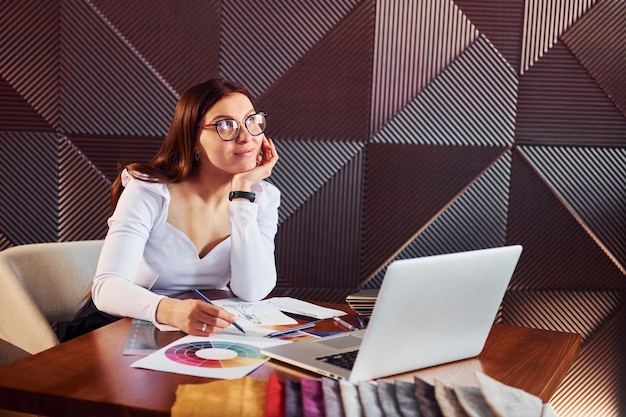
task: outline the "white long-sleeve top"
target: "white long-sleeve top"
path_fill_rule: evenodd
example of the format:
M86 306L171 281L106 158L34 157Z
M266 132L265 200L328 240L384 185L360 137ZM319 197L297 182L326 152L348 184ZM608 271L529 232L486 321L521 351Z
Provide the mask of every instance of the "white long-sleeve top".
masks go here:
M277 231L280 194L279 189L264 180L255 185L252 191L256 193L255 203L238 200L229 202L228 212L230 219L231 235L222 241L201 259L194 245L187 235L167 222L170 199L170 192L165 184L148 182L133 178L128 172L124 171L121 176L124 188L114 212L108 221L109 228L99 260L92 287L92 297L97 308L106 313L156 322L156 310L161 298L197 288L202 289L222 289L229 283L233 293L244 300L255 301L264 298L276 285L276 271L274 253L274 238Z

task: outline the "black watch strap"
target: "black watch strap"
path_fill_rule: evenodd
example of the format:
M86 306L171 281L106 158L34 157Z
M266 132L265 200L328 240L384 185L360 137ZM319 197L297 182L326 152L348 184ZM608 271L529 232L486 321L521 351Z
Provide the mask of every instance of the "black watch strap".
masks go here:
M250 201L250 202L254 202L255 200L255 193L251 192L241 191L231 191L229 194L229 200L231 201L236 198L244 198Z

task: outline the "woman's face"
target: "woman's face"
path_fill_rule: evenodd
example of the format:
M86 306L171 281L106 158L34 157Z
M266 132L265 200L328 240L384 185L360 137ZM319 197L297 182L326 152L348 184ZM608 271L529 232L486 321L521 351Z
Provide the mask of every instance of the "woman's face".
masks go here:
M205 115L201 124L206 127L201 130L196 151L201 155L200 164L208 164L220 171L230 174L235 174L250 170L256 167L264 134L255 136L251 135L244 125L244 120L256 112L250 100L246 95L239 93L234 93L218 101ZM216 127L209 125L224 119L233 119L239 122L239 134L234 140L228 141L221 140Z

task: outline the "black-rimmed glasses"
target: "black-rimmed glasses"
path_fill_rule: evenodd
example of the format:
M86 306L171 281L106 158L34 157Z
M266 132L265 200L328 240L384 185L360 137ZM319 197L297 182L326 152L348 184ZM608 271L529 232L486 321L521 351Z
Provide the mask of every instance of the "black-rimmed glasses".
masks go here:
M237 138L240 132L240 122L234 119L228 118L230 119L223 119L216 122L203 125L197 128L206 129L210 127L215 127L219 137L224 141L231 141ZM252 136L257 136L264 133L266 126L266 118L267 114L264 112L258 112L247 117L243 122L246 129Z

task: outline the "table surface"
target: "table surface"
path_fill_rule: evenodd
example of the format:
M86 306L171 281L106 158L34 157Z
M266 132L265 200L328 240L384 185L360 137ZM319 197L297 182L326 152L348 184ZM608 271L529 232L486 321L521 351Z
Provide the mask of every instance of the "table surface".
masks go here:
M51 416L82 415L105 416L117 415L134 416L168 416L175 401L175 391L179 384L205 383L211 379L129 367L139 356L122 355L132 323L131 319L123 319L112 324L33 356L20 360L0 369L0 408ZM548 402L573 363L580 349L581 335L494 324L482 353L477 357L385 378L389 380L398 379L412 381L415 375L433 384L435 378L445 383L457 383L476 386L475 371L480 371L505 384L522 389ZM319 376L282 363L271 360L249 375L259 379L267 379L272 372L280 378L318 377ZM157 332L160 344L164 345L182 336L181 332ZM325 320L317 324L315 331L342 331L332 320ZM356 316L346 305L317 303L326 306L343 310L349 313L345 320L357 325Z

